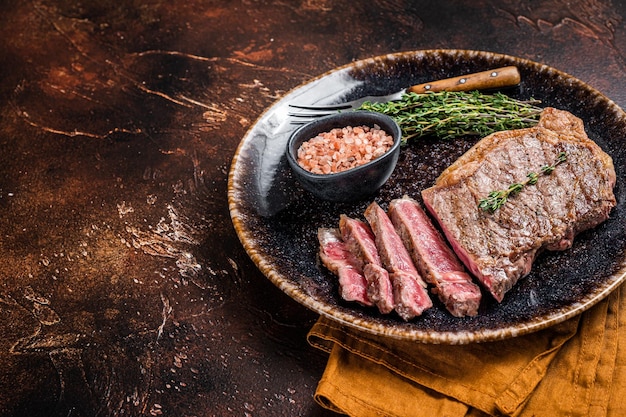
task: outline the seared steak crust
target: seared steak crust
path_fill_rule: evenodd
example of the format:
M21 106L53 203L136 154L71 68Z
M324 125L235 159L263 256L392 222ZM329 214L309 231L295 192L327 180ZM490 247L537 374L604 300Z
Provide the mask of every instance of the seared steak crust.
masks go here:
M539 124L534 128L498 132L484 138L442 173L433 187L423 190L422 196L426 206L439 223L454 250L466 266L492 294L496 300L501 301L508 290L523 276L529 273L533 260L542 249L563 250L570 247L576 234L597 225L607 219L616 202L613 192L616 176L611 158L586 136L582 121L566 111L546 107L542 113ZM530 172L540 172L541 167L554 164L560 152L565 152L567 159L549 175L540 175L537 183L524 188L493 213L478 208L479 201L492 191L506 189L510 184L523 182Z

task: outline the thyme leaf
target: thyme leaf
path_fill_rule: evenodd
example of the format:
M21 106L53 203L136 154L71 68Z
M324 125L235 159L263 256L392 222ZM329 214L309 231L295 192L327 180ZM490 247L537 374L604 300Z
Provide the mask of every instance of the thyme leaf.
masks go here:
M535 106L540 102L536 100L521 101L507 96L501 93L485 94L475 91L471 92L441 92L420 94L414 93L404 94L400 100L380 103L367 102L362 104L360 109L378 112L391 116L399 125L402 130L402 141L404 145L414 138L431 135L444 139L450 139L466 135L475 135L484 136L497 131L516 129L534 126L538 121L542 108Z
M512 183L508 188L501 190L491 191L486 198L479 199L478 207L481 209L492 213L505 204L509 197L511 197L519 193L526 185L534 185L538 182L539 174L535 172L531 172L526 175L526 180L520 183ZM542 175L550 175L558 165L566 161L567 157L566 152L560 152L552 165L543 165L540 170Z

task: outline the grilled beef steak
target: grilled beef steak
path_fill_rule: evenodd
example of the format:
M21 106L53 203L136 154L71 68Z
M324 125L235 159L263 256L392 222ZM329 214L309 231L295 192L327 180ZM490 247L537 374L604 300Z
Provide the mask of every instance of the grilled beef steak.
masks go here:
M423 190L422 195L426 207L439 223L454 250L469 270L498 301L502 301L505 294L520 278L528 273L537 254L542 250L563 250L569 248L576 234L597 225L607 219L616 202L613 192L616 176L611 158L594 142L587 137L582 121L568 112L546 107L537 126L532 128L498 132L485 137L441 174L433 187ZM540 173L535 184L526 185L494 212L479 208L479 201L494 191L507 189L511 184L524 182L530 172ZM548 174L542 176L541 167L553 165L563 151L567 159Z
M435 288L431 291L435 292L451 314L457 317L472 316L477 315L481 297L480 288L476 285L459 260L446 243L441 235L421 208L418 202L406 195L405 197L390 201L388 214L395 228L412 257L415 264L422 277Z
M360 220L351 218L345 215L340 215L339 228L341 232L341 236L347 247L359 260L363 262L363 272L367 282L367 295L370 301L376 305L381 313L386 314L391 312L394 308L394 302L392 285L389 276L388 272L382 265L376 244L374 235L369 226L364 222Z
M347 301L354 301L366 306L373 306L372 302L368 298L366 291L367 284L362 269L362 262L353 255L349 250L341 238L339 229L331 228L320 228L318 231L318 238L320 245L319 255L322 262L326 267L338 277L341 297Z
M364 214L375 236L375 240L382 263L389 272L394 292L395 310L405 321L422 314L424 310L432 307L432 302L425 288L426 284L421 278L400 238L394 228L387 214L377 203L373 202L369 205Z

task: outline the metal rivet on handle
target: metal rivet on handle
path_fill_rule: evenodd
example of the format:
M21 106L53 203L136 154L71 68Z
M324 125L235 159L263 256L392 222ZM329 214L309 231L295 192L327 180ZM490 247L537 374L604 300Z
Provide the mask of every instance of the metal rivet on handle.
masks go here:
M499 74L498 73L497 71L493 71L490 75L491 77L495 77Z
M460 85L461 84L465 84L467 80L466 78L463 78L459 80Z

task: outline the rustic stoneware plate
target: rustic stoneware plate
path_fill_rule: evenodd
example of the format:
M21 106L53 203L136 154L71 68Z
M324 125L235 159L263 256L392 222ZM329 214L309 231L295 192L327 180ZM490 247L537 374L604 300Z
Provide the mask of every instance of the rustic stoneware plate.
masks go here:
M246 134L236 151L229 176L229 206L234 227L247 253L267 278L292 298L318 313L363 331L386 336L429 343L461 344L506 339L546 328L581 313L601 300L622 283L626 276L626 212L625 208L626 130L626 114L610 100L583 82L553 68L516 57L476 51L448 50L427 50L387 55L359 61L326 73L292 90L267 110ZM296 127L290 122L288 104L333 104L367 95L379 95L391 93L414 84L509 65L518 65L522 81L519 86L506 91L511 96L523 99L536 98L543 104L570 111L584 120L587 134L613 158L617 174L616 195L618 203L605 223L577 237L572 248L563 252L545 252L536 259L532 271L511 290L500 304L485 295L478 317L454 318L438 302L421 317L405 322L395 314L381 315L376 309L345 302L339 297L336 278L321 266L317 258L318 245L316 234L318 227L335 227L341 213L360 218L365 208L373 199L386 209L388 201L406 194L419 197L421 190L432 185L439 173L474 144L478 138L464 138L451 141L428 139L413 142L402 150L396 170L386 184L370 200L337 204L316 199L301 189L291 176L284 153L289 134Z

